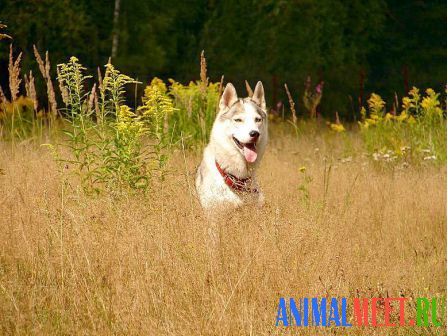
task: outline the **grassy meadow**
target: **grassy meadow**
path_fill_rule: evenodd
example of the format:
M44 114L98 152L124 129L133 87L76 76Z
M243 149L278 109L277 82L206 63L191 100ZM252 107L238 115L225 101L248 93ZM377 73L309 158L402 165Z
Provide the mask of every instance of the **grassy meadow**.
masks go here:
M221 245L213 257L207 247L207 223L202 215L193 190L194 170L200 159L199 151L175 150L169 164L172 173L149 193L142 195L131 194L87 196L74 179L67 178L71 165L60 171L47 148L25 143L0 145L1 189L0 216L0 326L2 334L62 334L230 335L245 334L345 334L398 335L443 334L443 328L390 328L343 329L275 328L278 297L434 297L446 294L447 261L446 228L446 170L444 166L380 167L362 154L357 133L344 136L324 131L294 134L279 126L272 127L270 144L258 175L266 196L266 206L259 210L248 208L239 210L220 223Z
M48 93L45 105L37 95L32 72L22 80L19 58L9 57L9 94L0 97L0 334L33 335L83 335L98 334L135 335L287 335L298 334L443 335L446 328L289 328L275 327L279 297L328 297L407 297L408 316L414 318L416 297L444 297L447 293L447 215L446 134L445 105L440 94L428 89L422 93L414 87L407 96L389 106L374 93L360 112L360 124L343 125L337 115L333 124L316 118L324 84L305 87L306 119L294 109L294 96L288 91L292 120L285 121L271 113L270 142L258 175L267 200L264 208L241 208L218 222L221 240L216 249L209 249L208 224L200 209L194 189L194 176L215 115L223 83L208 83L205 58L202 53L200 80L184 85L172 80L167 83L155 78L144 89L142 100L133 109L127 105L128 87L142 84L108 64L93 78L74 56L57 67L57 83L50 75L50 62L34 49ZM392 321L399 320L393 311Z

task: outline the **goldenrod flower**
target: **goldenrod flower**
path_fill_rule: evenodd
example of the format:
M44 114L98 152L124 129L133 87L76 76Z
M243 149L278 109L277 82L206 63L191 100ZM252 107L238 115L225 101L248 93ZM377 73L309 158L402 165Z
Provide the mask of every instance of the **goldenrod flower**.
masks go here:
M165 83L160 79L156 77L152 79L150 86L149 85L146 89L150 88L155 89L153 88L157 88L160 92L165 93L167 92L167 87Z
M370 98L368 101L368 105L371 111L371 115L375 115L382 116L385 105L385 103L379 94L372 93Z
M166 86L164 82L157 78L154 78L149 86L146 87L143 99L143 105L138 109L142 114L143 118L147 120L154 135L160 140L167 131L165 125L166 118L176 110L174 107L171 97L168 95Z
M412 106L412 100L408 97L404 97L402 100L402 108L407 112Z
M419 89L415 87L414 87L409 91L409 95L414 99L412 100L419 101L420 99Z
M144 124L137 115L133 112L131 110L128 106L122 105L119 110L117 115L117 119L116 128L119 134L133 135L138 136L142 134L144 130Z
M345 132L345 128L344 127L341 123L339 124L335 123L331 123L330 126L332 130L339 133L344 132Z
M384 119L386 121L391 121L395 118L394 117L392 114L388 113L386 113Z
M361 119L364 120L366 119L366 110L362 105L361 111L360 109Z
M400 122L405 121L408 117L408 115L406 111L404 109L400 115L396 116L396 118L395 119Z
M361 111L362 119L365 121L360 125L365 129L372 125L375 125L379 123L384 119L385 103L379 94L372 93L370 98L368 100L368 105L370 113L368 114L370 115L368 119L366 119L366 110L362 107ZM385 120L391 120L393 116L385 116Z
M429 88L426 91L426 96L422 99L421 106L423 110L423 114L427 116L442 116L443 111L442 110L439 106L440 106L439 95L439 93L436 93L433 89Z
M434 90L432 88L428 88L427 90L426 88L426 94L429 96L434 96L436 94Z

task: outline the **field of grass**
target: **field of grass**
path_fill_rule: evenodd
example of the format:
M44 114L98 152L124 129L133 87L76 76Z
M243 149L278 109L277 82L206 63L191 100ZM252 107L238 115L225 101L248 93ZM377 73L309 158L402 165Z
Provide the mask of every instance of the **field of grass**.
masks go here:
M313 89L309 82L303 95L307 111L295 111L294 98L286 86L290 107L291 122L271 113L270 143L258 175L267 202L263 208L244 207L217 222L221 242L212 247L208 233L210 225L203 214L194 191L194 175L211 128L224 83L209 83L205 57L201 55L200 80L185 85L172 80L165 82L155 77L145 88L141 99L129 103L129 86L140 84L108 63L94 79L74 56L57 67L58 91L52 83L48 55L43 59L35 49L36 59L47 87L47 97L37 97L32 73L25 77L25 93L21 85L20 55L14 59L11 47L9 66L9 97L0 96L0 334L37 335L109 334L124 335L272 335L295 334L444 335L445 327L357 328L304 328L275 326L280 298L348 298L348 323L354 323L352 298L407 298L406 320L415 319L417 298L438 298L447 295L447 207L447 145L447 110L444 93L414 88L389 106L374 92L359 111L360 121L355 125L342 125L337 112L334 124L316 117L323 90L322 82ZM386 306L378 304L379 323L383 323ZM399 322L399 310L391 311L391 322ZM246 82L248 95L252 91Z
M240 209L219 224L222 239L217 251L210 253L207 242L207 222L204 218L193 190L194 171L200 160L200 151L174 149L165 180L154 184L146 194L114 193L87 196L70 172L74 167L68 164L59 170L48 148L25 142L0 144L0 334L37 335L53 334L66 335L108 334L127 335L284 335L301 334L398 335L445 334L445 328L289 328L275 327L279 297L405 297L409 298L446 296L447 292L447 193L447 168L442 165L421 165L379 164L365 156L360 135L354 132L338 134L321 129L295 134L278 126L271 129L270 142L259 172L260 181L266 197L266 205L261 209Z

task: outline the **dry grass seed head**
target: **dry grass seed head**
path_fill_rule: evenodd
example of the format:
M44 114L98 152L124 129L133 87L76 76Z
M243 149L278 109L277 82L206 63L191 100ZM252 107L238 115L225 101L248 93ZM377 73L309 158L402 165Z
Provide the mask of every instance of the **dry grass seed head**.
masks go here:
M45 65L35 45L33 45L34 54L39 67L39 69L41 73L45 80L46 80L46 76Z
M11 101L13 102L18 98L20 83L21 83L20 74L20 63L22 55L22 53L21 52L15 61L14 62L13 56L13 52L12 45L10 45L9 63L8 67L9 77L9 82L11 97Z
M31 70L28 77L26 74L24 75L25 83L26 94L33 102L33 107L35 112L39 111L38 110L38 104L37 95L35 87L35 80L33 76L32 71Z
M0 40L5 39L12 39L12 37L10 35L2 33L0 33ZM0 23L0 29L3 29L7 27L6 25Z
M47 93L49 105L50 110L53 115L57 115L57 103L54 90L53 84L52 84L50 72L51 68L48 51L46 51L45 58L44 62L35 45L33 45L34 54L39 67L41 73L46 82L47 89ZM59 81L59 87L61 88L61 84ZM61 89L61 93L63 96L64 94Z
M203 94L206 94L206 89L208 85L207 70L206 58L205 57L204 50L202 50L200 60L200 71L201 85L201 89Z
M98 74L98 87L101 92L102 89L103 82L102 75L100 68L98 66L97 70Z
M96 97L96 82L93 86L89 96L88 103L88 112L91 113L89 112L93 111L95 99Z
M292 114L292 120L293 124L297 125L297 116L295 108L295 103L290 92L287 84L284 84L285 88L288 98Z
M0 87L0 104L7 103L9 102L5 95L1 86Z
M55 115L57 114L57 103L54 89L50 73L50 67L51 69L48 51L46 51L45 66L45 70L47 81L47 92L52 114Z

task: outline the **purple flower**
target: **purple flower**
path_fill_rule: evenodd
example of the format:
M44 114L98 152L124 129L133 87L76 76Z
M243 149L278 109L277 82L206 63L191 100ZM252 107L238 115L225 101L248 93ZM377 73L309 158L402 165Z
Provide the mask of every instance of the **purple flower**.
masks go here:
M324 83L322 80L315 88L315 92L319 95L321 95L323 90Z

